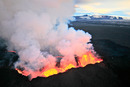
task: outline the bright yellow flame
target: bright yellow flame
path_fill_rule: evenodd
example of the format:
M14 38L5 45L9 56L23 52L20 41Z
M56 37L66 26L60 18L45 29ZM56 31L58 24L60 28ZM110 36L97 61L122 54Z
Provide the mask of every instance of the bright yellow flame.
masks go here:
M83 65L83 67L87 65L89 60L88 55L83 55L82 59L80 61L82 67Z
M51 69L49 70L48 70L42 73L43 75L47 77L55 74L59 74L58 73L56 69Z
M76 67L72 64L70 64L64 68L66 69L64 70L72 69L70 68L74 68Z

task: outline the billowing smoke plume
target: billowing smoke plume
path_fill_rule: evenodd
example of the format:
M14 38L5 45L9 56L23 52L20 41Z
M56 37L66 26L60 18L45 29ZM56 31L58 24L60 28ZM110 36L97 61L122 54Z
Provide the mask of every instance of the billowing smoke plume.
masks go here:
M87 43L91 40L91 35L81 30L77 30L77 31L73 28L68 28L67 21L73 19L72 16L74 13L74 9L75 1L73 0L0 0L0 36L8 41L8 49L11 50L15 50L18 54L19 56L19 60L14 64L16 69L18 67L22 67L25 69L24 70L28 71L28 75L30 75L33 77L37 77L37 75L35 75L35 72L39 72L41 68L43 68L46 66L55 67L56 61L56 56L63 56L63 59L61 60L61 64L63 64L66 62L72 62L75 64L74 54L80 56L84 54L91 48L92 48L92 45Z

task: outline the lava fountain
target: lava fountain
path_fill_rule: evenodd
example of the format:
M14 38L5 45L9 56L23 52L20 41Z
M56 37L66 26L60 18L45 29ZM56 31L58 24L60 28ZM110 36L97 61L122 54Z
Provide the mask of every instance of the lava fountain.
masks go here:
M90 51L85 54L81 56L83 57L79 57L75 55L74 57L75 59L75 63L71 62L67 63L69 62L63 63L65 64L60 64L60 63L61 59L65 57L61 56L56 56L55 58L59 60L60 60L60 61L56 61L56 65L55 66L51 66L47 67L49 66L44 66L39 72L35 72L35 74L39 74L35 76L46 77L48 77L59 73L63 73L72 68L75 68L84 67L89 64L93 64L102 62L103 60L99 58L95 57L93 52ZM19 74L21 74L25 76L29 76L29 72L28 72L23 69L23 70L20 68L16 68L16 70L17 70Z

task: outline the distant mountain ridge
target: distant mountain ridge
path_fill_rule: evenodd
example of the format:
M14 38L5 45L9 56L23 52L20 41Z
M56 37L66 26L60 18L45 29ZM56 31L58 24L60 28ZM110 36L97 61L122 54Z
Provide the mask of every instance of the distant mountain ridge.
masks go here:
M110 16L104 15L84 15L82 16L73 16L77 19L85 19L98 20L106 19L109 20L123 20L123 17Z

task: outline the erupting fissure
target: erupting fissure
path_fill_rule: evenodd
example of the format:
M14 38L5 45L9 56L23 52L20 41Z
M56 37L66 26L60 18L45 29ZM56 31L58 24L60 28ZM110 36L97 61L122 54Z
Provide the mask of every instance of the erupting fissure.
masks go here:
M74 65L73 61L68 63L69 62L63 63L65 64L60 64L60 62L62 59L63 58L65 57L61 56L56 56L56 59L60 60L59 61L56 61L56 65L54 66L49 66L51 67L44 66L39 72L35 72L35 74L39 74L36 76L44 77L48 77L59 73L63 73L72 68L84 67L89 64L93 64L102 62L103 60L99 58L96 57L96 55L95 57L93 53L89 51L90 52L85 53L87 54L82 55L82 57L77 57L79 56L74 55L75 60L75 64ZM16 69L20 75L21 74L27 76L29 76L28 72L23 69L19 67L20 68L16 68Z
M14 64L14 68L21 74L26 76L30 76L31 79L39 76L42 77L47 77L55 74L62 73L69 69L73 68L82 67L86 66L88 64L92 64L101 62L102 60L95 57L93 53L94 52L92 43L89 43L92 37L89 33L79 29L77 30L76 30L72 27L68 27L69 22L74 20L73 16L75 12L75 5L77 0L0 0L0 35L3 39L7 40L8 50L15 50L19 57L17 61ZM9 52L13 52L15 51L11 51Z

